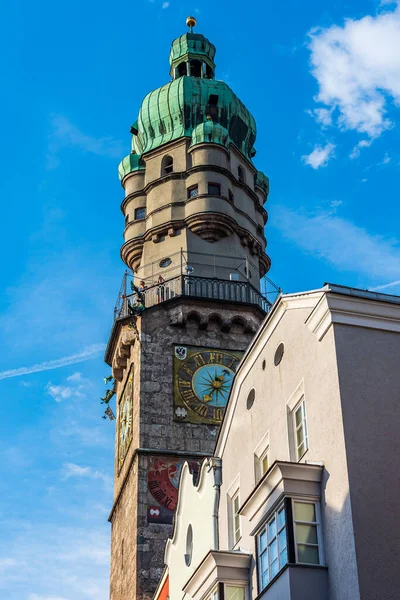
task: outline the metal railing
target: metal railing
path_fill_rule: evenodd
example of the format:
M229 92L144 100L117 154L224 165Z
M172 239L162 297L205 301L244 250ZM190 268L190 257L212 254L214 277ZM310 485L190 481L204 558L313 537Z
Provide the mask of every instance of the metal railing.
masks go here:
M247 281L236 281L181 274L149 286L138 287L133 284L133 276L126 271L114 311L114 318L119 319L130 315L139 314L144 310L153 306L177 297L187 297L217 300L237 303L257 305L267 314L281 290L268 278L264 278L264 289L267 290L267 283L270 289L264 295Z

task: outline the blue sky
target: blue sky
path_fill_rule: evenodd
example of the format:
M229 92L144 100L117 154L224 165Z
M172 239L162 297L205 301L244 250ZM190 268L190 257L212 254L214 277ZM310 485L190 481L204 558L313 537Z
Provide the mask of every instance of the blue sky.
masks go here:
M3 199L2 255L3 292L0 301L0 383L2 402L0 525L0 597L9 600L104 600L108 599L109 529L107 518L112 502L113 424L102 420L99 398L104 392L103 376L110 372L101 359L112 321L112 311L124 269L119 257L123 225L119 206L123 195L117 177L117 164L130 150L129 130L144 94L168 81L168 54L171 40L185 31L185 17L193 12L198 18L198 29L217 45L217 77L227 81L256 117L258 129L256 165L270 176L269 221L266 230L272 262L271 278L287 292L315 288L328 281L400 294L399 195L400 10L395 3L360 0L265 2L142 0L126 5L91 0L67 3L14 1L2 4L0 17L2 138L0 192Z

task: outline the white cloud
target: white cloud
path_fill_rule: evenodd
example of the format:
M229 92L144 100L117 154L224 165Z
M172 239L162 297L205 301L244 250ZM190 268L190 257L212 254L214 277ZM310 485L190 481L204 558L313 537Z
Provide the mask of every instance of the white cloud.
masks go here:
M165 2L163 2L162 7L162 9L165 9L169 7L170 3L167 1Z
M281 207L275 214L274 224L284 236L308 253L326 260L339 270L357 273L364 278L366 285L373 285L383 280L396 281L400 279L400 242L372 233L348 220L326 212L322 212L311 215Z
M62 473L64 479L75 478L85 478L101 480L111 492L112 486L112 478L108 475L89 466L81 466L77 464L73 463L64 463Z
M45 388L46 392L56 400L56 402L61 402L62 400L74 398L81 399L85 397L87 389L92 386L91 382L87 379L82 377L81 373L77 372L67 377L66 381L71 385L54 385L49 381Z
M55 369L69 365L82 362L96 358L99 354L105 350L105 344L93 344L82 351L78 353L52 360L43 362L29 367L21 367L0 372L0 380L7 378Z
M324 108L317 108L312 110L308 110L305 112L311 116L320 124L324 127L326 127L332 125L332 110Z
M314 149L309 155L303 155L302 159L306 164L310 165L313 169L317 169L321 167L325 167L328 163L330 159L334 157L334 153L335 145L331 143L327 143L324 147L318 145Z
M349 156L350 159L354 159L359 157L360 155L361 149L364 148L371 146L372 142L372 140L366 140L364 139L357 143L355 147L353 149Z
M320 28L310 31L311 70L319 85L319 89L315 99L330 111L338 110L338 125L343 129L355 130L375 138L394 124L387 115L388 100L392 100L396 103L400 103L400 7L396 4L393 10L378 13L376 16L366 16L358 20L347 19L343 26L333 26L326 29Z
M387 154L389 153L385 153L385 154L381 162L377 164L379 165L377 166L385 165L389 164L391 161L391 157Z
M123 144L119 141L111 137L97 137L86 134L68 120L68 118L62 115L51 115L51 132L49 136L48 161L48 168L52 169L57 167L59 163L58 155L61 149L67 147L71 148L75 147L85 152L115 159L123 156L124 148Z

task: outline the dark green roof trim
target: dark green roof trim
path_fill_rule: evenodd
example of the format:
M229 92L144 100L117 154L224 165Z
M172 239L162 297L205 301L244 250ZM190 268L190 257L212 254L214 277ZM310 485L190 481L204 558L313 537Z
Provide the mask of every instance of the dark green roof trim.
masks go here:
M203 143L212 143L224 146L227 149L229 145L229 134L228 130L218 123L214 123L212 120L208 120L200 124L193 130L192 137L191 147Z
M269 178L261 171L257 171L257 173L255 179L255 185L261 188L262 188L266 195L270 194L269 193Z
M128 174L135 171L145 170L145 166L144 162L140 156L136 154L130 154L124 158L121 162L118 167L118 171L119 177L121 181Z

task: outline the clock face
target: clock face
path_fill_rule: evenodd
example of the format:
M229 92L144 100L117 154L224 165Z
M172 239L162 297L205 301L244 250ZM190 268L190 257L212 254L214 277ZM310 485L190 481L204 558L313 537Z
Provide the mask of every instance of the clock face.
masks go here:
M176 346L174 352L174 398L175 420L197 423L220 424L222 420L232 384L234 375L243 353L239 352L190 347Z
M121 470L132 439L132 427L133 423L132 420L133 398L133 366L132 364L119 405L118 443L118 451L119 467Z

